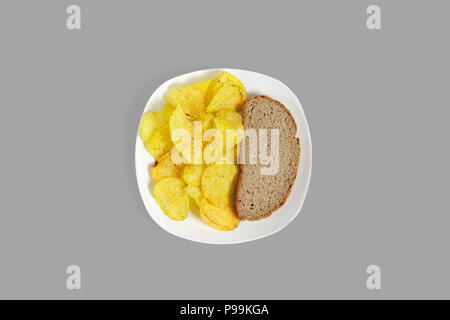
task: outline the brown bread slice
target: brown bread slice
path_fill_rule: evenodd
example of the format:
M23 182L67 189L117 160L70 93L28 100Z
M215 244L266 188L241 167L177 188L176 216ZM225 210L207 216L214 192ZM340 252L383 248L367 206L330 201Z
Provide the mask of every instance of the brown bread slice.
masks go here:
M240 174L236 194L236 208L238 215L241 220L258 220L269 216L276 210L282 206L288 197L294 183L298 169L300 154L300 144L299 140L296 136L297 127L294 119L286 107L279 102L266 96L256 96L246 102L242 109L243 123L246 130L250 128L259 129L264 128L268 130L276 128L279 129L279 171L274 175L262 175L260 171L260 167L268 167L260 164L259 155L257 164L248 164L248 152L249 142L247 138L241 142L241 156L245 157L245 163L240 165ZM267 150L270 150L270 135L267 140L268 144Z

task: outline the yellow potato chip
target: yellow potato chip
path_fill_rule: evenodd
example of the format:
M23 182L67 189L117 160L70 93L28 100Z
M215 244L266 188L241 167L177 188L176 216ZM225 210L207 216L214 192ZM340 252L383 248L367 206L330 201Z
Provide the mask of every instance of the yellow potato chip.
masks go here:
M211 135L208 134L215 131L208 131L205 136L209 138L204 140L212 142L206 142L203 151L203 162L206 164L210 164L220 162L225 158L230 159L229 162L234 163L235 146L241 141L244 135L243 131L243 127L238 129L229 121L225 119L216 117L212 119L214 129L216 129L215 133Z
M217 118L218 117L224 119L228 121L233 124L234 127L242 126L242 121L243 121L242 117L238 112L230 110L221 110L216 113Z
M166 106L161 110L146 113L142 119L141 128L140 133L141 131L141 137L145 140L143 141L148 141L154 132L165 124L166 124L170 117L172 112L173 112L173 108L167 103Z
M157 183L155 187L153 192L155 199L161 208L171 219L180 221L186 219L189 211L189 197L185 191L185 184L181 179L173 177L169 177L164 179Z
M223 109L239 110L245 100L241 91L240 88L232 84L228 84L228 85L221 87L217 92L212 99L210 103L206 108L207 112L216 112Z
M202 192L205 198L206 198L214 205L220 207L224 207L231 204L236 185L239 170L237 165L233 164L212 164L205 169L201 181Z
M216 153L217 148L214 141L213 142L207 143L206 143L204 148L203 151L203 163L208 165L220 161L221 157L221 155Z
M173 145L170 134L169 125L165 124L160 128L155 131L147 142L147 149L152 156L156 159L158 159L174 146Z
M175 108L168 103L167 102L164 108L163 107L164 117L164 121L169 121L171 115Z
M195 118L199 118L206 108L204 97L201 89L193 86L179 86L173 88L168 92L167 96L167 100L169 104L175 107L181 106L181 107L185 114Z
M224 137L226 136L226 132L227 130L234 131L234 127L232 123L229 121L225 119L217 117L214 117L213 119L214 127L220 131L223 137Z
M227 137L223 137L222 132L214 127L214 121L212 120L212 124L213 128L211 128L205 131L203 137L204 141L203 154L203 164L210 164L215 163L221 161L224 155L224 142Z
M194 127L192 121L186 115L180 105L173 112L171 116L169 121L170 133L171 139L175 146L180 152L183 157L188 162L192 162L191 155L192 155L193 145Z
M226 150L224 150L223 158L222 159L224 160L216 162L217 163L236 164L238 163L239 147L239 145L235 145L234 147L229 148Z
M182 175L184 181L189 185L195 186L196 187L200 186L201 182L201 178L203 174L205 167L204 165L193 165L189 164L184 167Z
M186 130L189 134L193 135L193 125L192 120L189 119L184 112L181 106L178 106L172 113L172 114L169 120L169 124L171 133L176 130L178 129L182 129Z
M235 229L239 225L240 221L235 212L232 206L227 206L219 208L210 203L207 199L202 199L200 205L200 215L203 221L204 221L209 225L214 228L223 231L230 231Z
M191 163L196 164L201 164L203 163L202 159L203 143L203 128L202 121L200 120L194 120L194 135L192 140L191 157L192 161L190 161Z
M212 128L213 127L213 123L212 118L213 120L214 116L212 113L204 113L202 116L201 120L202 122L202 129L204 133L207 130Z
M193 85L193 87L200 89L202 93L204 99L204 103L206 107L210 102L214 94L214 91L218 78L213 78L208 80L199 82Z
M235 131L235 135L236 139L235 144L238 144L244 137L244 129L242 121L242 116L238 113L234 111L230 110L221 110L216 113L216 116L222 119L224 119L230 122L233 126Z
M165 113L162 109L157 111L149 112L144 115L142 119L140 132L142 137L144 141L148 141L155 130L156 130L166 123L164 123L164 117Z
M156 183L167 177L180 177L183 171L183 165L177 165L172 162L172 150L169 150L158 160L155 163L151 168L152 177Z
M215 126L215 128L221 132L223 143L222 145L227 148L233 147L235 144L239 143L242 138L240 135L244 133L238 131L234 125L229 121L221 118L216 117L213 119Z
M236 86L240 89L244 102L247 98L247 94L246 89L242 82L235 76L232 74L228 72L224 71L219 77L217 80L216 85L214 89L214 94L218 94L217 93L221 88L230 84L232 84Z
M200 207L201 202L203 198L200 188L195 186L189 185L188 184L185 188L186 192L189 196L189 197L193 199L197 205L198 206Z

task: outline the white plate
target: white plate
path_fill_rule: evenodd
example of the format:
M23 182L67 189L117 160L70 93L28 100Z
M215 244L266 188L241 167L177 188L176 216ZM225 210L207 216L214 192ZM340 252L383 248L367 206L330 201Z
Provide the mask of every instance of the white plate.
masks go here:
M172 220L160 209L151 192L154 186L154 182L149 173L149 168L154 162L154 158L147 152L144 142L139 134L139 127L136 140L135 157L136 172L138 185L143 202L149 214L158 225L168 232L182 238L194 241L213 244L229 244L246 242L262 238L273 234L281 230L295 218L301 209L306 195L310 180L312 160L311 138L306 118L298 98L287 86L277 79L255 72L236 69L211 69L193 72L178 76L165 82L152 94L147 103L143 113L162 109L166 102L166 94L171 87L179 85L187 85L219 76L222 71L227 71L238 77L246 87L249 97L262 94L269 96L281 102L289 109L297 124L298 128L297 135L300 139L301 153L299 171L292 190L285 204L268 218L253 222L243 221L235 230L226 232L216 230L206 224L195 214L190 212L188 218L181 222Z

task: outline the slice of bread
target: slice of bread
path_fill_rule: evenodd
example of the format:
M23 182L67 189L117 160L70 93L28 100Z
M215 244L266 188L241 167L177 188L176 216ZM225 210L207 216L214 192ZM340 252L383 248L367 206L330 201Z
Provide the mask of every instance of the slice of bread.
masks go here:
M243 139L240 146L241 153L240 157L245 160L244 164L240 164L240 174L236 194L236 210L241 220L258 220L269 216L284 204L292 188L297 174L300 156L300 143L296 135L297 127L294 119L286 107L279 102L266 96L256 96L245 103L242 110L244 126L246 130L251 128L258 129L267 129L267 151L271 148L270 129L279 129L279 164L278 171L273 175L262 175L260 169L268 166L261 164L259 157L259 142L258 146L257 164L249 164L249 138Z

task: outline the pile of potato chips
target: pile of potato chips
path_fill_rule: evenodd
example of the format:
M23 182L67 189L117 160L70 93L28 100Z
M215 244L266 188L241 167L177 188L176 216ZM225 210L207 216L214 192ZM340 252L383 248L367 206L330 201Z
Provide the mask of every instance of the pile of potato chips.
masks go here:
M157 160L150 171L156 184L153 191L155 199L165 213L174 220L185 220L190 208L198 207L201 219L216 229L224 231L236 229L240 221L235 212L233 201L239 170L236 161L239 142L244 138L244 130L241 116L238 112L247 98L246 88L238 78L227 72L223 72L219 77L186 86L173 87L167 94L167 104L162 110L146 113L143 118L140 131L149 152Z

